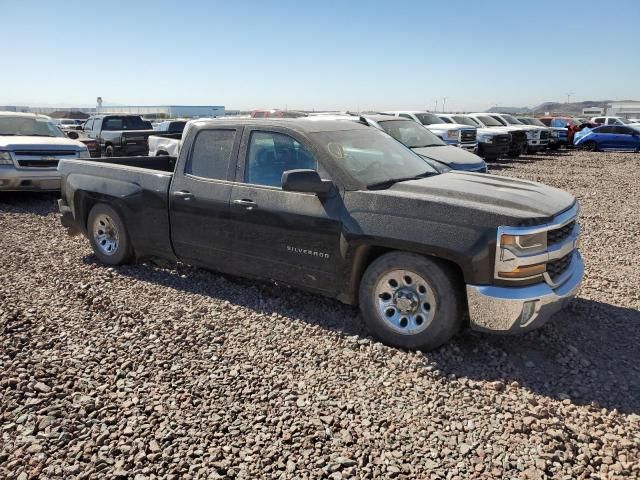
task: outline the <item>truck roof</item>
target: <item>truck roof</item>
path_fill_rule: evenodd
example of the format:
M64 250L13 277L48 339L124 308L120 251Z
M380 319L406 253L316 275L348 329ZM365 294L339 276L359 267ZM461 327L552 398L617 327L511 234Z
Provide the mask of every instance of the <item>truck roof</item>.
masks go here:
M41 114L21 112L4 111L0 111L0 116L11 117L17 117L34 118L47 119L51 119L51 117Z
M360 129L367 129L370 127L354 122L349 122L342 120L320 120L310 121L304 117L299 118L240 118L226 119L222 118L205 120L192 120L194 126L204 126L208 125L217 126L225 126L240 125L244 126L267 125L276 127L283 126L302 132L309 133L329 131L342 131Z

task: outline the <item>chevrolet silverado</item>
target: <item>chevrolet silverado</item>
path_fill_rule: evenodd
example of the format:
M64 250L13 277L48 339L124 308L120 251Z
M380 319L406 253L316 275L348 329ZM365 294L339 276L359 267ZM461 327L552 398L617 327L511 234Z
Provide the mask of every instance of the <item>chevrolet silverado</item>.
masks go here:
M529 181L464 172L439 173L421 157L382 131L354 122L293 119L222 119L193 121L183 137L178 157L127 157L91 161L63 160L58 167L62 178L62 197L59 202L63 223L71 232L86 235L99 261L114 266L147 257L160 257L230 274L272 280L359 305L364 322L372 334L388 344L405 348L431 349L443 344L467 324L477 330L506 333L523 332L540 326L574 296L582 280L584 267L578 248L578 203L570 193Z

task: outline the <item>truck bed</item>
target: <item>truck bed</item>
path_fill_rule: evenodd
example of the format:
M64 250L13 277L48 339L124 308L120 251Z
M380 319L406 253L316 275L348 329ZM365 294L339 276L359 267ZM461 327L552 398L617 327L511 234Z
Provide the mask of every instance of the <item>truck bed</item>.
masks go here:
M93 205L103 202L111 205L120 211L135 249L139 257L159 256L166 258L173 258L173 251L170 240L169 211L169 190L176 161L175 157L139 157L115 157L86 160L63 160L57 165L63 183L62 200L74 213L74 217L79 224L73 227L86 232L86 223L89 212Z

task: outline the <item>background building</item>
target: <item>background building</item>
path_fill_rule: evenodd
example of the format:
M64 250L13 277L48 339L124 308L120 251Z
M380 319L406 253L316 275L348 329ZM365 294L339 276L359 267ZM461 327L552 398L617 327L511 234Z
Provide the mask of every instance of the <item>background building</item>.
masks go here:
M626 101L622 102L615 102L609 103L606 110L606 114L609 116L619 116L625 118L640 118L640 101Z
M582 115L588 117L600 116L604 115L605 109L601 107L584 107L582 111Z
M123 106L99 105L94 109L96 113L101 114L105 113L122 114L133 114L140 115L147 118L190 118L213 117L220 117L225 116L225 106L198 106L176 105L150 106Z

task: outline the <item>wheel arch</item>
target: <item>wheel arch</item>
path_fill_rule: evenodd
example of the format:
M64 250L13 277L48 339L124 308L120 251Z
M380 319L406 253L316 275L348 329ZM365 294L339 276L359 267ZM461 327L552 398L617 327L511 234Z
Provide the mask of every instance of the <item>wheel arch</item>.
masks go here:
M338 296L339 300L345 303L354 305L358 304L358 293L362 279L367 268L378 258L387 253L394 252L401 252L417 254L427 257L437 262L446 267L460 284L464 285L464 273L458 257L454 254L450 252L444 252L426 247L394 246L377 243L367 243L353 247L347 256L349 260L347 263L348 267L345 277L346 281L342 293Z

